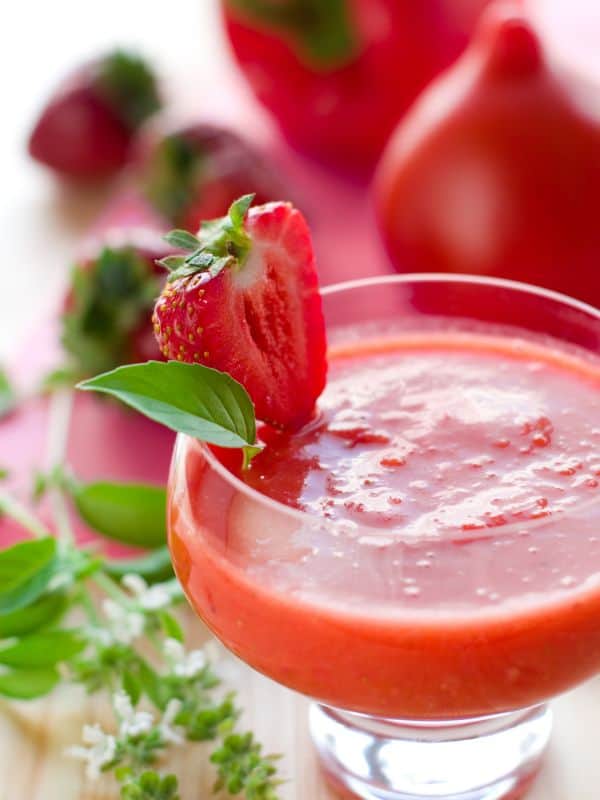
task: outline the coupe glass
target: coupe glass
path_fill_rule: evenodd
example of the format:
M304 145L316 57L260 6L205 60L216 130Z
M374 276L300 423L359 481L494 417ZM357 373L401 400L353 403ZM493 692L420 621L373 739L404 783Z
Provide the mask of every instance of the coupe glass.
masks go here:
M433 526L417 538L403 536L402 528L349 530L343 525L290 507L258 493L234 476L207 446L181 435L176 444L169 489L169 536L175 568L193 607L212 631L233 653L267 676L312 698L309 729L326 776L339 791L370 800L492 800L521 797L538 769L552 729L547 701L600 670L600 505L596 491L559 513L451 536ZM322 294L330 344L351 346L373 335L460 331L509 336L588 361L593 375L599 376L600 314L589 306L550 292L511 282L462 276L406 275L358 281L324 288ZM600 401L595 434L600 438Z

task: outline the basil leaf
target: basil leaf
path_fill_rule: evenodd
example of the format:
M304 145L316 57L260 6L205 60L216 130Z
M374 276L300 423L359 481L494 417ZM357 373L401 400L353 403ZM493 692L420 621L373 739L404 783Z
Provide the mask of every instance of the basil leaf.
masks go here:
M167 547L162 547L147 555L137 558L112 560L105 563L104 570L113 577L119 579L128 574L137 574L144 578L149 584L166 581L174 576L170 554Z
M51 536L41 539L19 543L0 552L0 614L6 614L25 607L39 598L42 594L55 573L58 560L56 554L56 542Z
M35 669L13 670L0 674L0 695L13 699L21 699L25 700L37 698L50 693L60 681L60 674L54 667L44 669Z
M96 482L72 487L70 491L79 514L83 520L95 530L107 538L131 545L153 549L166 543L166 491L161 487L139 484L127 484L107 482Z
M5 371L0 367L0 419L6 416L13 411L16 405L16 394L11 384Z
M54 666L59 663L66 662L83 650L86 644L85 640L74 631L65 630L34 634L23 638L14 644L0 648L0 664L16 668L34 669Z
M254 410L251 400L243 386L226 374L198 364L186 364L175 361L163 362L150 361L143 364L123 366L79 384L79 389L103 392L113 396L154 420L173 430L222 447L233 448L254 445L256 434Z
M64 594L56 592L40 598L32 605L5 615L0 615L0 639L18 636L22 636L37 630L50 624L62 615L68 606L68 600Z
M130 671L125 671L122 676L122 688L129 696L133 705L136 706L140 699L142 691L142 687L138 678Z

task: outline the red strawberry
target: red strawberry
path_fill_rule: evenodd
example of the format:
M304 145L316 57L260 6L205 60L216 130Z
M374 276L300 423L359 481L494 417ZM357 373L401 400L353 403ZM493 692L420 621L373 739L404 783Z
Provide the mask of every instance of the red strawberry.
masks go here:
M41 114L29 139L29 152L33 158L67 176L88 179L108 176L118 170L126 163L134 134L145 119L161 106L153 73L142 59L131 53L116 51L81 68L67 79L59 88Z
M248 210L253 198L246 196L232 204L227 217L203 224L197 238L183 231L175 231L167 237L171 243L191 251L191 256L165 258L162 263L173 272L156 305L153 319L156 336L165 357L190 363L197 362L227 372L245 386L255 405L258 418L277 426L293 429L300 427L311 418L316 400L324 387L326 375L326 340L315 262L309 230L302 214L288 203L276 202Z
M231 131L206 124L200 124L174 131L148 146L148 152L142 157L145 164L144 182L146 195L152 204L174 224L195 232L202 221L224 215L234 199L251 192L257 196L258 202L265 202L280 195L279 182L267 165L266 160L247 143Z
M326 160L348 167L368 167L377 157L398 120L429 81L456 59L467 44L470 32L487 0L222 0L226 29L236 57L259 100L273 113L289 141L299 148Z
M79 375L88 376L111 369L121 364L161 358L160 351L152 335L151 316L155 299L163 287L162 271L157 267L156 259L165 255L166 247L155 232L136 229L121 232L119 236L112 229L109 243L99 246L95 253L73 267L71 286L65 299L62 317L62 345L71 358L74 371Z

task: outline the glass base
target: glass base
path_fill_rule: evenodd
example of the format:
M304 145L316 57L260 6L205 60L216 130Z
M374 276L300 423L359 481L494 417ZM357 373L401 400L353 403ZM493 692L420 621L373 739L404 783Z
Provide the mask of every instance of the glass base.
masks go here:
M545 705L512 713L447 722L416 722L373 717L313 704L310 711L311 734L327 779L339 792L366 800L509 800L515 800L523 795L536 774L551 731L552 715Z

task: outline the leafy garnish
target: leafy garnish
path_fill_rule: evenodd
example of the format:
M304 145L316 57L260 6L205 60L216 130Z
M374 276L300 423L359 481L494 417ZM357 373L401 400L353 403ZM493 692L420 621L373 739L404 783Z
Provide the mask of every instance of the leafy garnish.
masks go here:
M57 548L55 539L49 537L37 540L21 542L0 551L0 614L7 614L31 604L41 596L56 571L57 559Z
M16 405L16 394L6 372L0 367L0 419L6 416L13 411Z
M134 129L162 106L155 76L146 61L136 54L118 49L102 59L99 64L99 72L97 80L100 90L116 113L130 128Z
M299 56L316 70L328 71L340 68L351 62L357 57L359 50L358 36L352 21L349 6L349 0L287 0L283 3L279 0L228 0L228 5L247 19L286 35L296 47Z
M152 549L166 544L166 493L164 488L155 486L140 484L127 484L103 481L84 484L74 484L71 488L70 493L81 518L93 529L109 539L136 546Z
M186 231L178 229L170 232L164 237L168 243L177 248L191 252L188 256L169 256L157 262L170 271L169 282L198 273L206 272L213 278L226 267L243 266L250 251L251 240L245 229L244 223L246 215L254 199L255 194L248 194L235 201L230 207L227 215L219 219L203 222L198 236L194 236Z
M47 695L60 683L60 674L54 666L49 668L12 670L6 671L0 674L0 694L8 698L22 700L28 700Z
M43 668L53 666L59 663L67 662L80 653L85 647L85 641L77 631L71 630L57 630L47 632L37 633L24 637L15 643L0 645L0 665L9 666L15 668Z
M254 447L256 438L256 425L253 404L244 387L227 374L199 364L187 364L174 361L164 362L151 362L125 366L79 384L80 389L108 393L141 413L173 430L225 448Z
M161 280L153 271L151 266L132 246L119 248L104 248L94 261L76 265L72 271L71 291L66 310L62 317L62 345L73 360L74 371L81 376L93 375L113 368L118 365L132 360L135 356L132 344L133 336L147 326L150 330L150 319L155 298L160 292ZM54 378L70 377L65 373Z
M142 577L147 583L152 584L168 580L174 576L169 549L165 546L157 549L149 554L131 559L116 559L107 561L105 567L108 574L114 578L120 579L129 574L136 574Z

